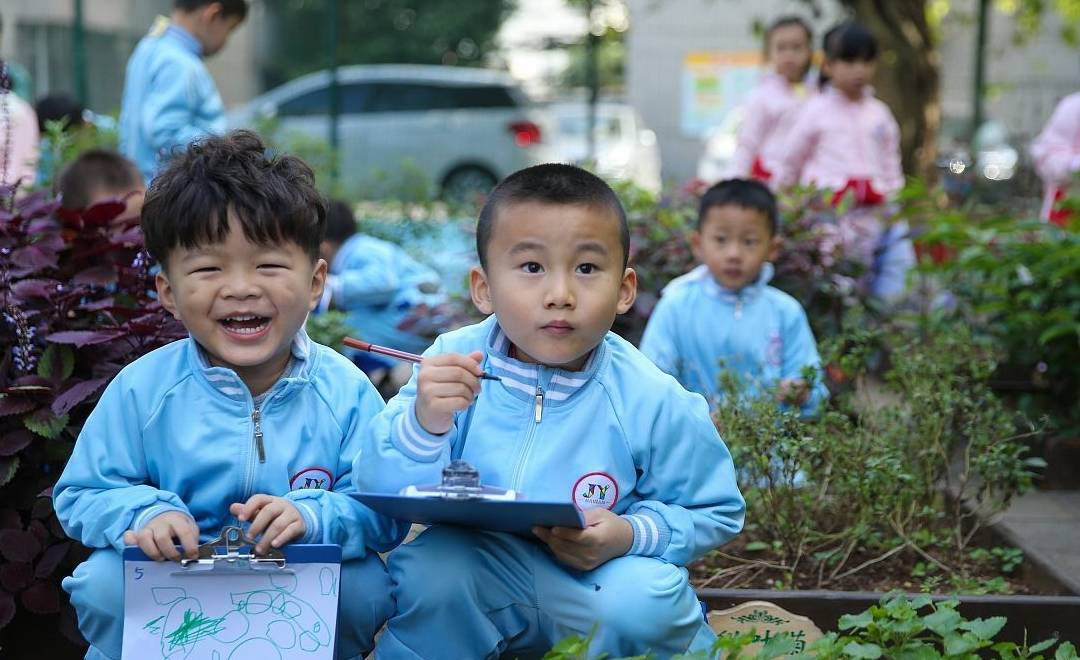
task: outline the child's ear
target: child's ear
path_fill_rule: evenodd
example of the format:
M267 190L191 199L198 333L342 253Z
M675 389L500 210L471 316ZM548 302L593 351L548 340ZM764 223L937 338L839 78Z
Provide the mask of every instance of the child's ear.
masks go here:
M319 258L315 265L312 276L312 284L311 297L309 301L309 311L313 311L320 303L326 283L328 268L326 260Z
M620 284L618 305L617 306L617 314L623 314L630 310L636 298L637 288L637 278L636 273L633 268L628 267L624 271Z
M182 320L178 314L174 294L164 268L155 275L155 285L157 292L159 301L163 308L170 313L173 317L182 322Z
M482 267L477 266L472 268L470 272L470 293L473 303L482 314L493 314L493 309L490 288L486 275Z
M692 254L698 262L704 262L703 256L701 252L702 240L701 232L697 230L691 232L689 239Z
M782 238L778 235L774 235L770 241L769 254L768 252L767 260L771 262L775 262L779 256L782 243Z

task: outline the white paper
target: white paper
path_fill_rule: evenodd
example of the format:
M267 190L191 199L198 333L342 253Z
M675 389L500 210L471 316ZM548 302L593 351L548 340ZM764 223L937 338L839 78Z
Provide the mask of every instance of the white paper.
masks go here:
M123 658L135 660L288 660L333 660L337 618L340 563L289 563L288 572L277 570L207 575L175 574L184 570L176 562L125 561Z

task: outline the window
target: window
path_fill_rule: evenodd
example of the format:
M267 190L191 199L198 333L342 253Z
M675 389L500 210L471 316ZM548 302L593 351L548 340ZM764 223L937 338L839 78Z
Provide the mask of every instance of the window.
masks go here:
M323 87L308 92L284 102L279 106L278 115L287 117L308 116L327 116L330 111L330 92L329 87ZM342 114L358 114L366 112L372 86L364 82L339 85L339 109Z

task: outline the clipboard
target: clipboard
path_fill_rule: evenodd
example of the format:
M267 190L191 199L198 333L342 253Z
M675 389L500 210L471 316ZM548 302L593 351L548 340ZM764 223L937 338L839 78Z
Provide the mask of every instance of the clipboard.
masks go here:
M254 542L238 527L226 527L219 538L200 546L198 560L156 562L148 558L138 547L124 548L124 629L122 658L161 660L208 658L334 660L336 649L336 630L340 580L341 554L340 546L292 544L258 557L252 553Z
M353 493L352 496L377 512L390 517L415 523L452 525L491 531L507 532L533 538L532 528L536 526L547 527L559 526L580 529L584 528L584 520L577 508L570 502L557 503L522 500L463 499L367 493Z

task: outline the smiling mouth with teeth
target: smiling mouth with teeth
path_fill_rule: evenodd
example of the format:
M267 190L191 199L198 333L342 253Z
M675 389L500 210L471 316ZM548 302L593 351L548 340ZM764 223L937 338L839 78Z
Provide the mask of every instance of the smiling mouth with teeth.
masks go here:
M218 322L226 329L232 333L241 334L255 334L260 332L266 328L271 320L267 317L251 315L240 315L225 318Z

